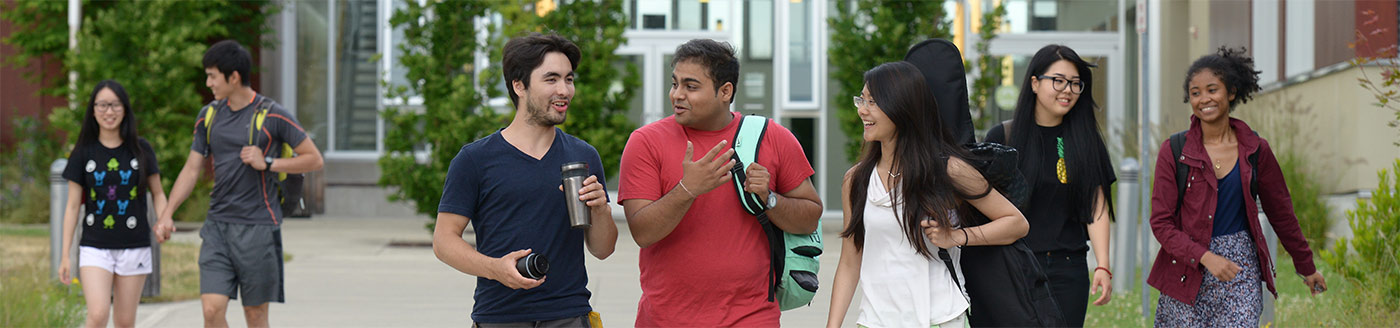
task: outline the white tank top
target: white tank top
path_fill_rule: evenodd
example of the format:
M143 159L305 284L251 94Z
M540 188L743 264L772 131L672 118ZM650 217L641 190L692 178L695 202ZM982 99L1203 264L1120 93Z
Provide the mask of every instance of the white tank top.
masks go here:
M919 254L903 234L900 221L894 215L903 206L894 206L876 170L870 177L864 216L865 235L859 283L863 298L857 323L870 328L891 327L927 327L957 318L969 308L968 300L950 275L945 264L937 258L937 248L925 238L920 238L934 254L933 260ZM961 276L959 247L948 250L955 268Z

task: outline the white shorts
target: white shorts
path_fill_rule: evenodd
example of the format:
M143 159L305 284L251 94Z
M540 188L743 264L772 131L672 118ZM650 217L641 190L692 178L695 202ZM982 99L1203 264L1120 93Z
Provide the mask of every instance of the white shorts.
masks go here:
M152 272L152 266L151 247L145 247L125 249L104 249L86 246L80 246L79 267L97 267L122 276L144 275Z

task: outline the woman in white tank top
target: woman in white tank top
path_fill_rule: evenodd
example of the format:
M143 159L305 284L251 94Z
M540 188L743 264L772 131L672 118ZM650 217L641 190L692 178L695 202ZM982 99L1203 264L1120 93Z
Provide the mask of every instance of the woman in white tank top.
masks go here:
M951 144L948 132L941 128L937 107L921 73L911 64L903 62L881 64L865 73L865 89L853 99L864 126L864 150L860 160L846 173L842 190L845 225L840 260L837 268L827 326L839 327L844 320L859 281L862 301L856 323L863 327L964 327L969 301L937 254L939 249L947 249L956 270L961 246L1010 244L1025 235L1029 227L1023 215L999 193L992 189L978 171L963 160L969 156L962 148ZM959 229L958 216L975 209L993 220L990 224Z

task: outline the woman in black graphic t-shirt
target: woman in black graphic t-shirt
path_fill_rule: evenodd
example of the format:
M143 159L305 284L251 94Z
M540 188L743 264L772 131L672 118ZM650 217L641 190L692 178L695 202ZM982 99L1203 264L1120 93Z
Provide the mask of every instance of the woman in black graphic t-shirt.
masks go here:
M71 249L75 225L83 227L79 255L79 273L87 305L86 327L106 327L110 313L114 312L113 322L115 326L133 326L140 295L147 275L152 271L150 237L152 230L148 222L146 192L152 195L155 208L163 208L166 202L153 149L147 141L138 137L134 112L124 88L115 81L105 80L97 84L92 93L78 140L69 157L63 176L68 180L68 199L64 216L63 249ZM60 279L66 284L71 281L69 252L62 252ZM161 240L166 239L168 232L161 232ZM80 214L78 205L84 205L85 209Z
M1105 305L1111 298L1112 275L1109 259L1110 224L1113 217L1111 197L1106 196L1116 178L1108 153L1098 129L1092 67L1073 50L1061 45L1048 45L1039 50L1028 65L1012 122L991 127L984 141L1009 145L1020 151L1019 167L1032 188L1030 200L1024 209L1031 228L1025 240L1048 275L1053 296L1068 326L1083 326L1091 289L1100 295L1092 299L1094 305ZM1090 243L1097 265L1091 272L1086 266Z

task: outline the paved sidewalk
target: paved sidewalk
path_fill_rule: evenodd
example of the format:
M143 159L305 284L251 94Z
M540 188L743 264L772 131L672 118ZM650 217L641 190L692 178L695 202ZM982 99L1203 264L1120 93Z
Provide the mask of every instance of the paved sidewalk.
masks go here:
M469 324L475 278L461 273L437 260L430 247L390 247L390 241L430 242L432 236L423 227L426 220L415 218L371 218L317 217L310 220L289 219L283 226L284 249L294 257L285 267L287 304L271 304L270 321L276 327L461 327ZM601 313L606 327L632 327L635 318L636 305L641 293L638 281L638 246L634 243L625 223L619 220L619 239L615 253L604 262L587 256L594 309ZM831 286L839 251L837 233L828 226L825 236L827 255L821 257L821 290L811 306L783 313L782 324L789 327L820 327L825 324ZM171 303L142 304L138 310L137 327L197 327L202 325L202 311L198 300ZM227 315L230 325L236 327L245 326L240 302L231 300ZM198 243L197 232L184 232L175 234L175 240ZM853 327L859 304L858 295L844 325ZM621 217L621 207L613 212Z

